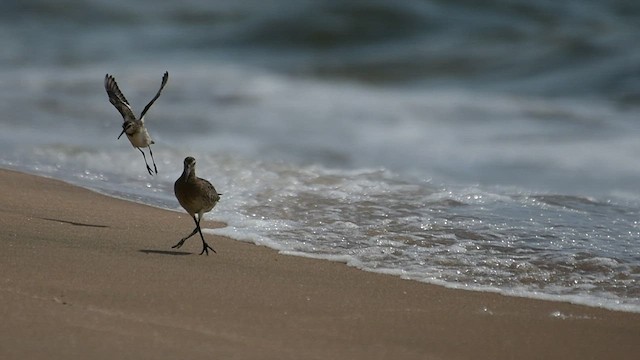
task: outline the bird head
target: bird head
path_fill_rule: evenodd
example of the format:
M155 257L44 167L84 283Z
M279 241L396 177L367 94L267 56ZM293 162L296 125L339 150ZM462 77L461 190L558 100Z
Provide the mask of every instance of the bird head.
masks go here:
M118 139L125 133L126 133L130 135L135 131L134 125L136 124L132 121L125 121L122 125L123 130L122 131L118 137Z

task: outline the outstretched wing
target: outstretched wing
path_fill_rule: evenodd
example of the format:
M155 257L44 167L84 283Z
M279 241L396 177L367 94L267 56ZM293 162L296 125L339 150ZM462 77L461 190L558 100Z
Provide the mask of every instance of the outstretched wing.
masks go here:
M144 117L146 113L152 105L159 97L168 80L168 72L166 71L163 76L161 85L158 91L151 101L146 105L142 112L140 116L140 121L144 122Z
M105 89L108 95L110 103L118 110L124 119L124 121L136 121L135 116L128 102L120 90L113 76L106 74L104 82Z

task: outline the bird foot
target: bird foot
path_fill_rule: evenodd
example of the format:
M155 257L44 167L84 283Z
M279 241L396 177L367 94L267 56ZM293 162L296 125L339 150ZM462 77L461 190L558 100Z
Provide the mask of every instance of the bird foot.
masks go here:
M147 166L147 170L150 175L153 176L154 174L152 170L149 166L148 164ZM156 169L156 173L157 175L157 171Z
M181 247L184 243L186 239L181 239L176 245L172 246L172 248L177 249Z
M208 250L209 249L213 251L214 253L218 253L214 249L205 242L203 242L203 249L201 253L199 254L202 255L204 253L206 253L206 255L209 255Z

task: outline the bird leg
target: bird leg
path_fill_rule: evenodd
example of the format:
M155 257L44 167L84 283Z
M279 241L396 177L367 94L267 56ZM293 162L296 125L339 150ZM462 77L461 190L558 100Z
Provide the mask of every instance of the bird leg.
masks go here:
M203 249L200 254L201 255L205 252L207 256L208 255L208 251L209 249L213 251L214 253L218 253L214 249L205 242L200 226L200 221L194 216L193 218L196 225L196 228L187 236L181 239L176 245L172 246L172 248L180 248L184 243L189 238L197 233L199 233L200 234L203 245Z
M203 248L200 254L201 256L203 253L207 253L205 254L208 255L208 249L212 250L214 253L218 253L212 247L205 242L201 230L200 233L200 234L202 241ZM198 226L198 230L200 230L200 229Z
M141 148L136 148L142 153L147 169L148 173L153 176L153 173L150 167L147 162L146 157L146 156ZM155 167L155 162L154 165Z
M158 173L154 158L153 159L153 155L150 144L148 147L149 149L153 164L154 165L154 169L156 174Z
M198 218L198 220L196 222L196 229L199 233L201 237L203 248L200 254L201 256L203 253L207 253L205 254L208 255L208 249L211 249L214 253L218 253L214 249L205 242L203 235L201 231L200 224L200 218Z
M172 246L172 248L176 248L176 249L181 247L187 239L194 235L198 232L198 228L195 228L189 235L181 239L176 245Z

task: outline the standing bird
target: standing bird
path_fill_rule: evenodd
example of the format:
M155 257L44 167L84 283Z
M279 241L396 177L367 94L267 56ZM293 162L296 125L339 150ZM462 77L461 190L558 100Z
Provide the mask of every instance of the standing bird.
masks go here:
M220 195L209 181L196 176L195 171L196 160L192 157L186 157L184 160L184 169L182 175L178 178L174 184L174 193L180 204L191 216L196 224L196 228L187 236L183 238L175 245L171 248L180 248L186 240L198 232L202 240L203 248L201 254L206 253L208 256L208 249L210 249L215 253L217 252L205 242L200 226L200 222L203 214L212 210L219 200Z
M118 137L118 140L125 132L133 147L137 148L142 154L149 174L154 175L146 159L145 154L141 148L148 147L154 167L155 173L157 174L157 169L150 145L154 143L147 131L144 122L144 116L152 105L159 97L168 80L168 72L164 72L160 88L151 101L146 105L138 119L136 118L130 105L120 90L113 76L106 74L104 84L106 90L110 101L122 116L124 121L122 125L123 130Z

